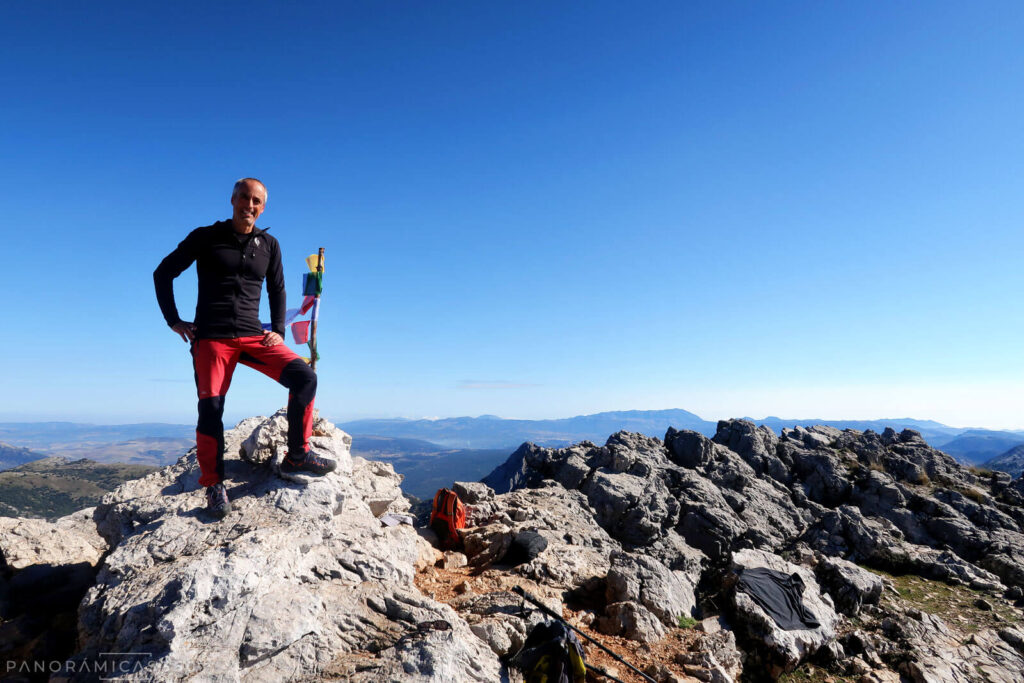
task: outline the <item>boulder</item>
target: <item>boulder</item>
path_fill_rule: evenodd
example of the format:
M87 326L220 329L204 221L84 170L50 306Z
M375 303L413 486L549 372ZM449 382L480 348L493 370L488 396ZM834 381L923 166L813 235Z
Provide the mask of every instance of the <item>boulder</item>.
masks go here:
M664 532L664 527L674 527L681 507L661 480L624 473L617 473L601 468L583 485L583 490L595 512L597 522L618 540L634 545L647 545L655 542Z
M511 528L505 524L495 523L459 531L464 547L466 556L471 564L478 566L493 564L505 556L515 535Z
M400 487L403 476L395 472L391 464L359 458L351 458L350 463L359 465L352 470L352 482L359 495L368 505L375 516L379 517L387 513L403 513L409 510L410 504L404 496Z
M609 635L617 635L644 643L651 643L661 640L666 634L666 630L659 619L645 607L634 602L621 602L609 604L605 608L605 616L599 618L596 622L598 630Z
M695 589L700 575L689 575L681 571L672 571L656 560L643 556L620 551L615 551L610 556L611 564L606 581L606 598L608 603L634 602L643 605L665 625L671 628L677 626L679 617L693 617L696 611Z
M690 646L690 651L676 655L675 661L684 667L685 674L700 680L715 683L731 683L741 679L743 671L743 653L738 649L734 633L729 630L718 629L712 633L702 634L700 638Z
M691 469L695 469L708 464L712 461L715 453L714 443L700 433L689 430L678 431L670 427L667 432L664 441L671 460L680 466Z
M849 616L857 616L863 604L877 604L881 596L883 588L881 577L841 558L818 555L815 570L821 584L832 597L838 611Z
M543 584L564 589L574 589L603 580L609 569L609 555L622 547L594 519L593 511L588 508L585 496L577 491L568 491L553 484L534 489L524 489L500 496L489 506L489 516L482 521L482 525L503 524L509 528L509 550L516 538L529 538L539 534L547 543L546 548L531 559L507 568L510 573ZM508 565L508 549L499 561Z
M762 644L766 649L772 661L786 671L791 671L801 662L834 640L839 619L828 597L822 595L814 575L810 569L794 565L773 554L756 550L743 550L733 554L732 566L734 571L762 567L789 574L798 574L803 582L802 604L820 624L817 628L784 630L748 595L741 591L733 591L733 604L736 626L743 629L748 637Z
M452 489L463 503L469 505L478 505L486 501L493 499L495 492L485 484L480 482L453 482Z
M86 563L95 566L107 549L107 543L98 532L94 516L95 508L90 507L50 522L42 519L0 517L0 566L5 566L10 570L17 571L36 564L59 565Z
M287 451L287 410L282 408L268 418L249 418L238 425L236 433L245 431L252 427L247 436L239 444L237 437L232 440L225 436L225 453L238 454L241 458L256 464L272 462L276 468ZM314 411L313 434L310 439L310 449L320 455L337 461L339 472L348 473L352 471L350 450L352 441L350 436L320 416L318 411ZM237 451L233 447L237 442Z

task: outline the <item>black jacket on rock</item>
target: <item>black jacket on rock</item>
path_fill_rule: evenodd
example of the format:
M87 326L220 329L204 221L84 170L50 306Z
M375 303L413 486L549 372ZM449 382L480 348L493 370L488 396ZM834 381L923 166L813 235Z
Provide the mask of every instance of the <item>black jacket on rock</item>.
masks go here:
M195 317L198 338L233 338L264 334L258 314L263 283L266 278L271 316L272 330L283 336L286 305L286 298L279 243L263 229L255 228L249 234L239 235L234 231L231 221L227 220L193 230L160 264L154 272L154 281L158 302L169 327L181 322L174 299L173 280L193 263L197 263L198 293Z

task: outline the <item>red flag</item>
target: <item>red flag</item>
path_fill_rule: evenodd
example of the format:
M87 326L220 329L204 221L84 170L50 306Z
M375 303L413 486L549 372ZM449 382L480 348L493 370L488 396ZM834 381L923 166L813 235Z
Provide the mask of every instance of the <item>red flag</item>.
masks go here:
M309 339L309 331L310 321L303 321L292 324L291 328L294 341L299 344L307 343Z

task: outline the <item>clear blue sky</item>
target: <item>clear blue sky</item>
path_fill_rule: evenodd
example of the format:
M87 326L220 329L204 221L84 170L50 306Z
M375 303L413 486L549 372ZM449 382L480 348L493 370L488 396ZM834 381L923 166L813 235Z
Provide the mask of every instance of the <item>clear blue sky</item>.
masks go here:
M195 396L187 347L163 324L152 289L151 271L190 229L230 216L230 185L241 175L261 177L271 193L262 222L281 240L293 306L306 255L324 245L328 262L322 321L319 407L328 417L498 415L509 417L557 417L615 409L684 407L710 419L741 415L838 418L914 416L961 426L1024 427L1023 179L1024 7L1018 2L841 3L589 2L93 3L4 3L0 11L0 287L8 360L0 382L0 420L194 421ZM227 419L270 412L284 404L284 389L242 367L227 400ZM176 281L179 310L194 308L194 268Z

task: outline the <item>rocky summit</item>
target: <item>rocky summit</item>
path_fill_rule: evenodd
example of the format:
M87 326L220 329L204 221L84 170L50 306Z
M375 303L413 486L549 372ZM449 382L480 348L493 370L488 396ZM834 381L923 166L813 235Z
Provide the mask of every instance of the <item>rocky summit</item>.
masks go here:
M95 508L52 522L7 519L0 538L0 651L10 680L287 681L521 681L511 661L545 613L518 593L522 588L583 633L592 680L604 680L596 669L623 681L757 681L798 673L807 680L892 681L1019 681L1024 670L1024 480L999 472L971 471L927 445L915 431L862 432L819 426L775 432L743 420L722 421L713 438L670 428L663 440L620 431L600 446L587 441L558 450L525 444L481 482L452 485L469 510L460 551L440 552L422 517L415 524L391 466L350 456L350 437L323 419L315 420L314 448L339 461L339 470L321 478L279 476L286 421L281 412L269 418L248 418L226 434L228 489L234 510L221 522L206 517L194 449L171 466L117 488ZM802 621L785 625L776 605L755 587L764 577L786 586L787 606ZM56 584L62 587L61 600L42 599Z

